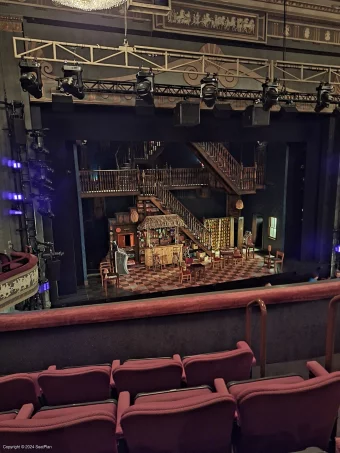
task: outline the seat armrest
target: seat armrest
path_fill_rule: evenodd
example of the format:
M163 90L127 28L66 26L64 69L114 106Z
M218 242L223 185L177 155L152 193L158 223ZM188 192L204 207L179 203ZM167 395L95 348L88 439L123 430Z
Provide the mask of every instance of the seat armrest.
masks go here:
M52 365L48 367L48 371L53 371L57 370L57 369L56 365Z
M221 378L217 378L215 379L214 380L214 385L217 393L224 394L230 394L228 390L224 380Z
M121 425L121 418L126 409L130 408L130 393L126 391L124 391L120 393L118 401L117 413L116 434L116 435L118 439L123 437L123 431Z
M112 376L114 372L119 368L120 364L120 360L114 360L112 363L111 372Z
M15 419L16 420L23 420L30 419L34 411L34 407L32 403L30 403L22 406L20 410Z
M310 361L306 363L307 369L309 370L311 377L318 377L325 376L329 374L327 370L321 365L318 362L314 361Z
M180 364L182 367L182 378L181 378L184 383L186 383L186 376L182 360L179 354L174 354L173 356L173 360Z
M256 359L252 350L248 344L247 342L243 341L239 341L236 346L237 346L237 349L240 349L244 351L248 351L252 353L253 355L252 367L256 365Z

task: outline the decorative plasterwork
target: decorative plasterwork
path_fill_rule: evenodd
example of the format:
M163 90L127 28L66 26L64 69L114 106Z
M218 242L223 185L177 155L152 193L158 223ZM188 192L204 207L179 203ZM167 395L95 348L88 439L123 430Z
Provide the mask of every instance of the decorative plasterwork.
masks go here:
M334 5L322 5L321 0L319 4L303 2L303 1L290 0L286 0L286 6L288 7L305 9L316 11L328 12L333 14L336 13L340 13L340 6ZM284 0L253 0L254 2L258 2L271 4L280 5L284 6Z
M0 16L0 31L13 32L22 32L22 19L15 16Z
M168 16L154 16L154 29L167 32L171 31L173 32L192 35L207 36L218 38L252 41L266 41L266 14L253 11L248 11L232 8L220 8L207 5L196 5L192 3L185 3L178 1L172 1L172 9Z
M287 39L302 41L326 45L340 45L340 31L339 27L325 26L317 25L310 23L305 23L292 21L288 21L285 30L285 35ZM279 38L283 38L284 28L283 21L279 19L269 19L268 24L268 37Z
M38 268L36 264L34 267L28 270L18 274L0 283L0 311L15 305L31 297L37 293L38 289Z

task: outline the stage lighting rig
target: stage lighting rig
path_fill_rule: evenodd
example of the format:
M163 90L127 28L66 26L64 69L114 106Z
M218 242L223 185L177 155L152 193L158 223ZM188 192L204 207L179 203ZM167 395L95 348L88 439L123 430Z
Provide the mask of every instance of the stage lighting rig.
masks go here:
M273 106L277 105L279 98L279 85L276 79L272 82L270 82L268 78L265 83L262 85L263 89L262 100L263 106L263 110L265 111L269 111Z
M317 103L315 107L315 113L319 113L326 108L328 108L332 99L332 94L334 90L334 87L328 83L320 83L320 85L316 88L317 94Z
M21 76L20 77L20 83L23 91L28 93L39 100L42 96L42 88L41 67L40 63L33 61L28 61L22 60L19 64Z
M65 64L62 68L64 75L60 82L60 92L68 94L73 96L80 100L85 98L85 96L83 84L82 75L83 70L81 66L77 65L73 65Z
M145 71L141 70L137 73L136 77L137 81L136 86L136 90L137 98L140 99L149 104L154 104L154 82L155 76L151 69L149 71Z
M200 96L203 101L206 105L206 106L210 108L214 107L216 101L218 96L218 80L216 74L210 75L210 73L207 73L206 77L204 77L201 81L201 94Z

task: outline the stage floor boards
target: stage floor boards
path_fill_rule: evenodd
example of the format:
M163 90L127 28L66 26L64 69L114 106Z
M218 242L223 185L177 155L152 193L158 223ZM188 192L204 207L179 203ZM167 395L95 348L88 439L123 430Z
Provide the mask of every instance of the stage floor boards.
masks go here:
M235 266L231 264L222 269L207 267L204 281L202 278L196 282L184 282L181 284L179 280L180 272L178 267L167 266L165 269L155 271L146 269L144 265L138 265L129 267L130 274L121 276L120 279L120 287L117 293L113 285L108 285L108 295L107 299L101 284L101 280L99 276L95 276L89 277L89 286L85 288L79 289L77 295L65 296L61 297L58 302L58 306L79 305L83 303L100 302L111 302L123 300L127 297L130 301L135 296L166 292L201 287L199 286L214 285L233 281L272 275L275 271L263 266L264 261L262 256L255 254L255 259L244 260L243 265L239 264Z

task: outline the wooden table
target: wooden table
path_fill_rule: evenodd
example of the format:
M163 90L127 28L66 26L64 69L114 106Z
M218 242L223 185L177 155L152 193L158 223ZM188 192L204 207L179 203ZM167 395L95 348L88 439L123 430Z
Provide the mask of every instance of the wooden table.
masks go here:
M203 276L203 280L205 280L205 265L201 264L202 263L198 263L196 264L191 264L189 268L189 269L192 274L194 282L201 278L201 272ZM198 279L197 277L198 275Z

